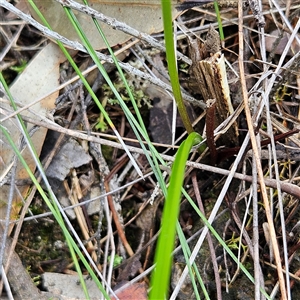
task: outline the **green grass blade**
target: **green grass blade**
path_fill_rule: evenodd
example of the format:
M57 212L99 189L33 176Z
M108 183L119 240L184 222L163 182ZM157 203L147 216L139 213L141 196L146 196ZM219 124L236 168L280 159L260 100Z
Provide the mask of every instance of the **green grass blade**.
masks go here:
M164 35L165 39L166 53L168 65L168 69L171 83L175 100L181 117L185 128L188 133L190 133L194 131L185 106L183 102L179 81L177 67L177 63L175 54L173 34L172 25L171 2L170 0L161 0L163 18L164 28Z
M218 25L220 38L222 42L225 39L223 29L222 22L219 9L218 3L219 2L215 0L214 2L214 6L216 14Z
M111 48L109 43L105 36L97 19L93 18L93 21L99 33L99 34L105 43L108 50L119 73L122 80L124 84L132 104L137 117L140 125L144 132L144 134L148 136L148 134L141 115L138 107L131 90L126 79L123 71L120 66L118 61L112 49ZM83 0L84 4L88 6L89 5L87 0Z
M150 299L163 299L166 297L169 285L172 260L171 254L173 250L176 230L176 224L178 216L181 196L181 189L184 177L185 169L185 165L192 147L192 146L200 142L200 137L198 133L193 132L188 137L181 145L177 153L172 169L169 188L163 211L161 231L158 241L155 257L156 267L151 280L152 289L150 292Z
M196 264L195 262L191 265L189 259L191 252L189 246L186 241L186 239L183 232L181 227L178 221L177 220L176 228L182 249L189 272L193 287L196 299L200 299L200 297L198 289L195 280L194 272L195 272L200 285L202 290L205 297L205 299L210 299L207 291Z

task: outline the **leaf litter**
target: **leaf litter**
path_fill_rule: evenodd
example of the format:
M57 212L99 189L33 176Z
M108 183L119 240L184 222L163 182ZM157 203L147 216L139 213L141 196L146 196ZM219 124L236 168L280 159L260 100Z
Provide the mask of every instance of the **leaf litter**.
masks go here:
M292 42L284 61L282 56L286 42L282 44L282 39L288 40L292 33L285 21L295 27L299 19L299 7L293 2L285 19L275 11L268 15L270 9L264 1L266 44L261 43L254 18L245 17L245 70L257 135L261 140L261 157L264 174L270 178L276 178L276 174L281 181L290 182L296 190L293 194L269 189L269 198L273 200L274 220L281 256L288 256L292 297L296 299L299 292L299 267L298 262L299 236L299 197L296 192L299 185L299 90L299 59L297 54L298 36ZM125 286L136 278L144 278L143 282L148 284L149 273L143 272L152 265L154 245L158 230L163 197L159 194L153 207L149 205L156 183L153 176L149 175L144 181L140 181L123 152L108 145L95 146L79 139L68 138L59 142L52 164L56 161L57 167L49 166L48 172L65 174L58 178L60 182L61 198L90 199L99 197L106 192L104 180L108 178L117 184L109 189L117 191L113 197L117 217L124 231L126 240L116 233L113 238L116 252L124 260L116 267L111 275L111 286L120 289L121 285L125 294L121 300L134 292ZM246 182L235 179L228 189L214 226L230 248L241 255L241 260L251 271L255 266L253 261L261 268L264 287L268 293L275 292L277 277L273 263L263 206L259 202L259 209L257 213L260 261L255 261L251 254L253 234L251 201L254 194L260 197L260 189ZM223 295L228 294L235 299L253 299L254 288L241 274L236 265L226 256L218 243L213 239L221 281L215 284L209 249L204 244L196 262L212 299L217 297L217 284L221 286ZM54 121L75 131L83 130L111 140L111 131L94 130L99 120L99 112L81 85L75 83L59 93L65 100L53 110ZM108 213L106 198L101 197L93 215L83 213L84 225L73 224L81 233L95 259L104 270L107 265L107 257L104 253L106 242L113 237L107 233L116 229ZM235 97L234 109L237 110L241 96L239 81L239 70L235 66L238 51L237 42L236 9L227 9L224 23L226 47L222 50L228 64L227 69L234 74L229 79L231 98ZM210 212L226 178L216 173L198 170L195 175L187 172L185 187L192 198L196 201L195 190L191 183L192 176L196 176L206 214ZM153 119L171 121L170 111L161 106L162 112L149 112L148 105L142 105L143 119L152 135L153 140L159 142L158 150L174 156L174 150L166 143L170 125L162 122L157 131L153 130ZM179 21L188 23L189 30L195 28L204 40L210 23L215 24L215 17L206 9L199 8L185 12ZM217 143L219 154L216 167L229 169L247 133L244 114L240 112L238 116L239 142L230 150ZM183 200L179 218L186 237L191 239L191 249L202 225L190 204ZM134 134L117 104L106 103L106 108L118 130L128 145L137 147ZM264 91L263 83L268 84L268 71L274 71L282 59L284 65L269 92L269 114L261 108ZM174 290L180 279L185 262L181 251L176 251L171 286ZM157 72L155 67L145 60L142 51L151 57L151 47L141 43L138 51L143 72ZM88 77L101 102L104 95L102 76L94 71ZM248 147L238 168L239 172L251 175L252 159L251 147ZM165 101L166 92L150 84L145 91L150 100ZM31 234L43 237L40 242L20 238L19 243L29 249L35 250L48 241L40 232ZM201 116L203 110L192 106L191 110L197 131L205 134L205 118L197 120L196 116ZM193 292L188 277L178 294L178 299L191 299ZM184 83L192 80L186 67L180 74L185 89L197 99L202 100L202 95L188 89ZM33 214L47 213L47 210L36 195L30 207ZM43 256L44 261L32 266L32 275L40 274L50 269L46 263L50 259ZM72 267L67 264L68 260L64 254L63 260L53 262L62 273L72 271ZM83 52L75 55L78 64L86 69L92 63ZM65 69L66 77L61 76L61 84L74 76L72 68L66 63L60 66ZM144 157L140 154L137 160L146 176L151 169ZM179 35L179 51L188 56L186 37ZM126 62L133 60L135 67L137 59L129 50L125 50L122 60ZM39 223L52 224L51 216L35 216ZM284 227L280 222L278 200L283 202ZM23 223L23 231L34 229L32 219ZM145 286L135 285L141 300L145 295ZM152 57L164 62L164 53L154 51ZM270 153L270 134L275 138L276 148ZM209 155L205 155L199 162L210 166ZM182 128L179 122L177 128L178 144L181 139ZM125 243L129 243L134 253L130 255L126 253ZM25 29L19 37L25 47L31 46L22 40L22 34L29 34ZM266 131L268 125L267 118L271 118L272 128ZM110 76L117 79L115 72L110 66ZM5 57L12 60L14 48ZM96 186L99 190L92 196L91 192ZM43 146L51 149L56 142ZM39 76L31 81L40 82ZM168 78L158 77L167 83ZM39 97L29 96L30 101ZM284 15L285 5L280 8ZM68 158L59 163L63 156ZM34 90L29 84L27 89ZM160 64L160 68L164 68L164 63ZM49 251L51 245L44 248ZM285 244L289 252L285 253ZM285 227L286 236L282 231Z

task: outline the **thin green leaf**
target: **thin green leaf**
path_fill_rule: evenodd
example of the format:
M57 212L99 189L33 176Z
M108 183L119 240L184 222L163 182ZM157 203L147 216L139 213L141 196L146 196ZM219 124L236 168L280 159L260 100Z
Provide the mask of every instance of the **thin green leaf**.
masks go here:
M170 79L175 100L181 117L185 128L188 133L190 133L194 131L185 106L183 102L178 76L177 63L175 54L174 43L172 25L171 2L170 0L161 0L164 28L164 33L166 49L167 60L168 64L168 68Z
M191 279L196 299L200 299L200 297L198 289L195 280L194 271L200 284L202 290L206 299L210 299L207 291L196 264L195 262L191 265L189 259L191 252L188 244L187 243L186 239L182 231L182 229L178 221L177 222L176 227L181 246L182 246L182 250L185 258L186 264L189 270L189 274Z
M214 2L214 6L217 18L218 25L219 31L219 33L221 41L225 41L223 40L225 39L223 29L222 22L219 9L218 3L219 2L215 0Z
M173 250L174 246L175 235L181 195L181 189L184 177L185 169L185 165L192 146L200 142L200 135L194 132L193 131L181 145L177 152L175 160L172 169L169 188L163 211L161 231L158 241L155 257L156 267L151 280L152 289L150 292L150 299L165 299L168 290L171 270L172 258L171 254Z

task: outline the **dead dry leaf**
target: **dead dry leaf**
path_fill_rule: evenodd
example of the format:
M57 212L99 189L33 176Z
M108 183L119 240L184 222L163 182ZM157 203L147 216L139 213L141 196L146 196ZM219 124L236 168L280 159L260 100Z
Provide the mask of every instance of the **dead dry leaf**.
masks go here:
M147 287L145 283L143 282L141 283L135 283L118 293L118 291L116 294L120 300L129 300L136 299L143 300L147 300ZM111 300L115 300L117 298L113 297L112 296Z
M114 18L120 22L123 22L141 32L150 34L161 31L163 28L160 0L133 0L129 1L125 0L109 0L103 1L97 0L89 1L90 7L109 17ZM42 0L34 1L38 7L50 24L53 30L66 37L72 40L80 41L77 34L66 15L62 6L62 5L53 0L46 1ZM91 17L85 14L74 10L73 12L78 19L86 35L95 49L107 48L95 26ZM123 43L131 38L131 36L119 30L115 30L110 26L101 22L100 25L111 47L112 46ZM174 17L179 13L174 6L172 13ZM33 16L38 19L30 5L29 8ZM81 4L81 1L75 1ZM173 1L177 3L179 1Z
M59 66L66 59L56 44L50 43L35 56L25 69L15 81L10 88L11 93L15 101L22 106L25 106L55 90L59 84ZM58 95L58 90L51 95L34 105L28 110L22 112L22 114L34 119L42 117L45 117L47 110L53 109L55 100ZM1 136L3 142L0 153L4 164L1 168L1 176L9 170L14 156L14 152L5 137ZM9 131L12 139L17 146L22 136L15 116L3 122L3 126ZM32 141L39 156L47 131L45 128L39 128L32 137ZM6 202L8 198L9 190L9 185L3 185L0 191L1 195L0 218L4 218L6 213ZM27 148L22 153L23 157L33 172L36 166L29 150ZM30 178L20 162L17 168L16 179L20 180ZM17 217L20 206L16 204L20 202L20 197L14 196L14 205L12 213L12 217ZM20 186L18 187L24 198L30 186ZM11 109L6 102L0 103L2 108ZM32 124L27 124L28 131L32 128ZM0 117L5 118L1 113Z

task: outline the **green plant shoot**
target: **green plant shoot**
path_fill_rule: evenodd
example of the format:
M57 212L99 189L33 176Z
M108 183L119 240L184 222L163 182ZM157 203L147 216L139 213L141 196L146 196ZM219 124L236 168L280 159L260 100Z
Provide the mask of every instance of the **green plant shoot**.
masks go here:
M172 253L174 246L176 228L176 224L178 217L181 194L181 189L184 177L185 169L185 165L192 147L197 144L202 140L201 136L193 131L181 145L177 153L172 169L167 196L164 207L162 221L161 232L158 241L155 257L156 268L151 279L151 284L152 288L149 299L165 299L168 290L170 278L172 259Z

